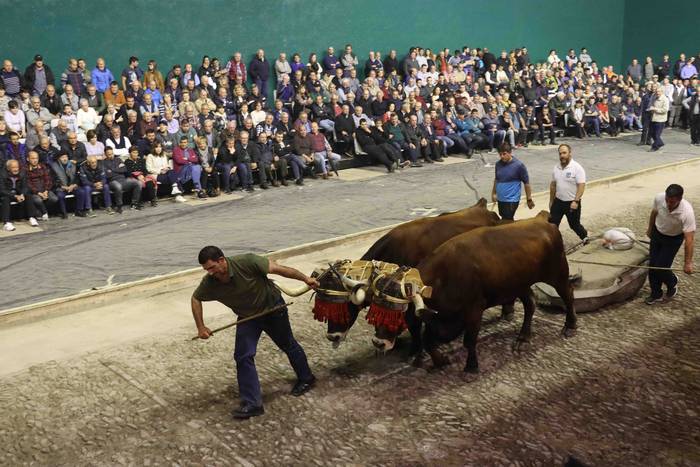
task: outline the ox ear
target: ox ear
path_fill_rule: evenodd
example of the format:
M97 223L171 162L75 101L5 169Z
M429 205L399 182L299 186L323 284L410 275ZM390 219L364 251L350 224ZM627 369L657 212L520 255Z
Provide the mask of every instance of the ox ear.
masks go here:
M550 213L549 212L545 210L541 210L537 215L536 217L538 220L548 222L550 217Z
M432 296L433 290L431 286L424 286L419 293L420 293L421 296L425 298L431 298Z
M486 208L488 204L487 200L486 199L482 197L483 198L480 198L474 206L475 207Z

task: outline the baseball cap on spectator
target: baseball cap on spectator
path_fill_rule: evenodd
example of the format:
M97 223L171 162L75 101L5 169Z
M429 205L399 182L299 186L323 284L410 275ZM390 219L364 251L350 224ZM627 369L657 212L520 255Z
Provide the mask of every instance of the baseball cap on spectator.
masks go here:
M41 61L43 61L43 57L39 54L36 54L34 57L34 61L36 62Z

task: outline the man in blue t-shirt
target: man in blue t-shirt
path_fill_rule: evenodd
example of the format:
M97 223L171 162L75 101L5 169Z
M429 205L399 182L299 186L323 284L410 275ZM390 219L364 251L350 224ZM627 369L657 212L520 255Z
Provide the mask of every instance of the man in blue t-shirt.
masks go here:
M492 193L492 198L493 202L498 202L499 215L504 219L513 220L521 198L521 183L524 184L528 208L532 210L535 206L533 201L527 168L520 160L514 158L512 154L512 147L508 142L504 142L498 149L500 158L495 167L495 178Z

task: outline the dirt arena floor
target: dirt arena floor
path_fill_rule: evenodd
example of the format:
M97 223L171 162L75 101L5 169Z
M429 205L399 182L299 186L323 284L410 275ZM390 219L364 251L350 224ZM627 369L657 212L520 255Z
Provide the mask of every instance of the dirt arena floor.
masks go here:
M533 338L529 348L515 354L510 349L521 324L522 308L518 305L514 322L499 321L497 309L487 311L479 340L481 373L473 381L462 376L466 356L460 341L444 348L453 363L438 371L411 367L405 343L387 355L376 355L370 341L373 330L360 319L339 349L333 349L325 338L325 326L313 320L306 297L297 298L289 313L297 339L304 347L319 382L316 388L299 399L287 395L295 379L286 358L265 336L260 343L257 359L267 414L248 421L234 422L228 413L237 406L237 389L232 358L233 332L225 331L206 342L188 340L194 331L186 301L191 289L121 304L123 311L94 311L0 329L0 367L14 369L0 374L0 465L301 465L501 466L560 465L571 455L590 466L700 466L700 274L681 277L679 297L651 308L643 303L648 286L633 300L592 313L579 314L579 334L568 340L559 336L565 316L537 310L533 323ZM686 195L700 212L699 164L635 178L611 187L592 188L584 199L583 222L592 233L614 226L628 226L640 235L645 231L652 196L674 180L686 185ZM204 307L210 328L233 320L221 307ZM340 251L319 253L313 260L319 263ZM575 239L566 225L561 226L568 245ZM150 328L133 331L141 315ZM308 258L289 262L307 268ZM355 245L355 254L367 245Z

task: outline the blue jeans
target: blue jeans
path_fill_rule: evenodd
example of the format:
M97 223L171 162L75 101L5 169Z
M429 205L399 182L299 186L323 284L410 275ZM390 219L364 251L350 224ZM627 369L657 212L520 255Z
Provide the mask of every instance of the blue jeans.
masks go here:
M592 116L588 116L584 118L585 124L587 126L590 128L592 127L596 136L600 137L601 136L600 131L600 119L597 117Z
M191 180L198 191L202 189L201 182L201 177L202 169L201 165L197 164L192 164L190 165L186 165L182 167L177 175L177 182L179 186L180 190L182 190L184 184Z
M84 191L80 189L83 187L77 187L72 193L75 197L75 211L84 210L85 199ZM59 188L55 192L58 198L59 208L62 213L65 214L67 213L65 198L67 193Z
M92 190L92 186L80 186L75 189L76 200L75 211L78 212L78 211L91 210L92 208L92 196L91 198Z
M313 153L315 170L324 174L327 174L326 160L328 160L331 166L332 170L337 172L337 168L338 162L341 158L341 156L337 154L327 151L322 151Z
M652 143L652 147L657 149L665 145L661 138L661 135L665 125L665 122L651 122L651 133L653 142Z
M236 365L240 399L243 403L258 407L263 405L260 384L254 360L258 342L263 330L272 340L287 356L291 365L300 381L310 381L313 377L304 350L294 338L289 320L287 309L283 310L252 320L237 326L234 354L234 358Z
M294 179L297 180L303 178L303 172L305 168L305 164L303 158L295 154L288 154L282 157L282 159L286 160L292 171Z

